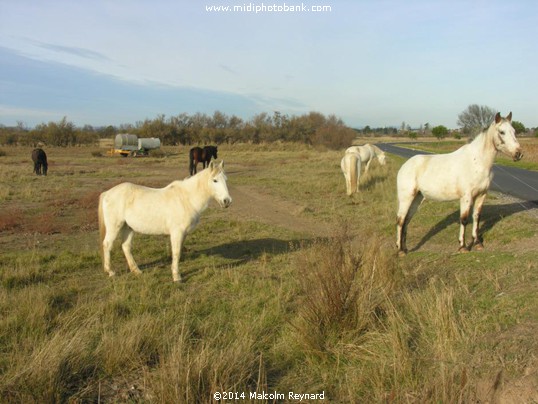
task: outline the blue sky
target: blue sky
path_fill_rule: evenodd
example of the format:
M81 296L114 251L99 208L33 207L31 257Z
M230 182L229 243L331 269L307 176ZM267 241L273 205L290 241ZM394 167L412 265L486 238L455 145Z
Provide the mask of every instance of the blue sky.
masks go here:
M399 126L403 121L414 127L427 123L455 128L458 114L472 103L490 106L505 115L511 110L515 119L530 127L538 127L538 74L538 1L449 1L421 0L398 1L320 0L311 1L147 0L103 0L83 1L61 0L0 0L0 124L11 125L21 122L30 127L43 122L57 121L65 117L79 126L134 123L163 114L169 117L183 113L212 113L216 110L248 119L261 112L297 115L314 111L339 116L350 126ZM261 11L208 12L206 7L217 6L267 7ZM298 6L301 11L272 11L268 6ZM311 12L315 6L330 6L330 11Z

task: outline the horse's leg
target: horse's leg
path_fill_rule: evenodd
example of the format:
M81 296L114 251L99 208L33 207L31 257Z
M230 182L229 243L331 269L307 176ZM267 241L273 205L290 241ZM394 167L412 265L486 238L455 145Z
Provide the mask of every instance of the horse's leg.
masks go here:
M346 184L346 193L349 197L352 193L351 186L351 179L349 174L347 171L343 173L345 174L344 175Z
M111 270L110 263L110 253L113 246L114 241L116 238L121 228L121 225L116 224L116 226L113 226L107 223L106 226L106 232L105 236L103 240L103 267L105 272L109 274L109 276L114 276L115 272Z
M459 243L459 252L468 252L469 250L466 245L465 240L465 230L467 225L473 202L471 195L464 195L460 200L460 224L459 239L458 237Z
M172 265L171 267L173 279L174 282L181 282L181 277L178 266L180 260L182 245L186 234L182 231L177 231L170 234L172 254Z
M128 225L124 225L121 231L122 243L122 249L126 258L130 271L136 274L140 274L143 272L139 268L132 255L131 251L132 243L134 232Z
M399 207L397 217L397 241L398 255L403 256L407 253L406 241L407 227L410 221L418 209L424 198L421 192L414 191L414 193L403 195L398 195L399 203Z
M482 250L483 246L482 242L478 234L479 224L481 213L482 207L485 200L487 194L485 193L476 197L474 202L473 213L473 221L472 236L473 240L472 241L471 248L474 246L476 250Z
M361 172L361 164L360 160L358 160L356 166L356 187L355 192L358 193L359 191L360 180Z
M370 158L366 164L365 169L365 173L367 173L369 169L369 167L372 161L372 158Z

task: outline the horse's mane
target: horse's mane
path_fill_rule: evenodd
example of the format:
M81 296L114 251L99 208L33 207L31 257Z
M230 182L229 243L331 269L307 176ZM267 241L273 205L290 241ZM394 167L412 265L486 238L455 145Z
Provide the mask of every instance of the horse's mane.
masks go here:
M473 143L477 142L489 137L489 132L492 127L495 123L496 122L492 122L488 127L484 128L481 129L478 133L473 136L475 137L471 137L468 143ZM502 118L503 121L507 120L504 118Z
M382 154L384 153L378 146L371 144L369 145L375 150L376 154Z

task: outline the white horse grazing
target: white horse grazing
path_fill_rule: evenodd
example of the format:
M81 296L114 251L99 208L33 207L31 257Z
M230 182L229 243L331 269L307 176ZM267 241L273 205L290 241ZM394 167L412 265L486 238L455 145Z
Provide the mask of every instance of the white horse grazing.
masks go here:
M341 167L343 174L345 178L346 186L346 192L349 197L354 193L359 191L359 182L361 170L361 158L359 153L351 153L347 152L341 160Z
M397 246L399 255L405 255L407 251L406 246L406 235L408 223L416 212L422 201L426 198L439 201L460 200L460 214L459 251L464 253L474 246L478 249L484 248L478 235L478 229L481 210L492 178L491 169L498 150L510 156L516 161L522 158L521 148L515 136L515 131L511 124L512 112L504 119L497 113L494 121L486 131L481 133L470 143L451 153L436 155L416 155L403 164L397 175L397 189L399 205L397 216ZM472 242L467 249L465 242L465 229L472 208L473 213Z
M386 161L386 157L384 152L378 147L374 145L370 144L366 144L361 146L352 146L346 149L346 153L360 153L361 161L366 164L365 173L368 172L369 167L373 159L377 158L380 164L381 165L385 165Z
M170 235L172 254L172 273L174 281L180 281L181 277L178 268L182 245L187 234L194 230L199 221L201 213L206 209L211 199L215 199L221 207L227 208L233 201L228 191L224 169L224 161L217 165L212 161L207 168L197 174L182 181L175 181L163 188L159 189L151 188L130 183L122 183L100 194L98 214L104 270L111 276L115 275L110 266L110 251L119 232L122 238L122 248L131 272L136 273L141 273L131 253L131 246L134 232L156 235L161 234Z

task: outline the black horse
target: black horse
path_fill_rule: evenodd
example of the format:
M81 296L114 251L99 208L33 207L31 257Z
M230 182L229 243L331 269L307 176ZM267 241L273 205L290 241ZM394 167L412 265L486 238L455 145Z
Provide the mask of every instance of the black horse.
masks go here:
M37 174L38 175L47 175L48 168L47 157L45 151L40 148L37 148L32 151L32 159L34 163L34 168L33 172Z
M193 175L197 173L197 163L202 162L204 169L208 165L212 158L217 159L217 146L204 146L204 148L196 147L191 148L189 154L190 162L189 167L190 175Z

